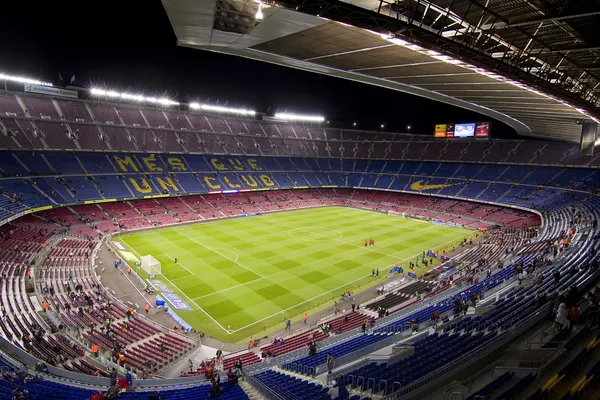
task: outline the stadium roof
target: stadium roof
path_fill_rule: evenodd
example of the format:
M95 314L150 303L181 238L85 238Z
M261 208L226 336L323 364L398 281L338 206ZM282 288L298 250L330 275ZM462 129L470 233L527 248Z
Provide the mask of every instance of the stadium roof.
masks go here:
M279 0L261 6L264 16L259 22L254 18L260 5L252 0L162 0L180 45L230 54L343 78L414 94L482 113L512 126L519 134L579 142L581 127L578 122L600 118L600 3L594 0L407 0L389 1L358 0L351 2L320 0ZM440 123L454 121L430 121Z

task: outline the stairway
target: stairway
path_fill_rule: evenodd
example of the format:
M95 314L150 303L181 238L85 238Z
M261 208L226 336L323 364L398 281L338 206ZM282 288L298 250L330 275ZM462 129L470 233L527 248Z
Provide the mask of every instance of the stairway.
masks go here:
M252 386L246 381L244 380L239 380L238 382L240 387L241 387L248 396L250 400L265 400L266 398L261 394Z

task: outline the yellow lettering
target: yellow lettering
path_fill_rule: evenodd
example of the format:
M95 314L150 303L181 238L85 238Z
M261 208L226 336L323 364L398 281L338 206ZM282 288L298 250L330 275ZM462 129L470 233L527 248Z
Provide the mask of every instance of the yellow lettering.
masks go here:
M257 163L257 160L253 159L248 159L247 161L251 168L251 169L259 171L263 169L259 167Z
M222 186L218 184L214 184L211 182L216 180L216 178L209 176L205 176L204 179L205 182L210 188L215 189L220 189L221 187Z
M140 185L135 178L129 178L131 183L135 189L136 190L140 193L150 193L152 192L152 188L149 184L145 178L140 178L141 186Z
M175 184L169 176L165 179L158 177L157 176L156 180L163 190L164 191L170 191L169 188L170 188L174 191L179 191L179 189Z
M211 163L215 169L222 171L225 171L229 169L219 160L220 159L214 158L212 160L211 158Z
M238 159L228 159L229 163L231 164L233 168L237 170L242 171L244 170L244 166L240 160Z
M227 176L224 176L224 179L227 184L228 185L232 188L240 188L241 186L242 185L231 182Z
M154 172L162 172L163 170L162 168L157 166L156 162L156 158L154 154L153 154L148 157L142 157L142 159L149 171Z
M264 183L265 186L270 187L274 186L275 184L268 175L267 175L261 174L263 175L259 175L260 180Z
M167 160L168 164L172 167L174 171L186 171L187 169L185 165L181 159L174 157L168 157Z
M123 159L119 156L114 156L115 161L122 171L126 172L130 171L125 167L128 166L132 169L131 170L136 172L140 170L138 168L130 156L125 156Z
M248 186L252 187L256 187L258 186L258 182L256 181L252 175L246 175L248 176L242 175L241 178Z

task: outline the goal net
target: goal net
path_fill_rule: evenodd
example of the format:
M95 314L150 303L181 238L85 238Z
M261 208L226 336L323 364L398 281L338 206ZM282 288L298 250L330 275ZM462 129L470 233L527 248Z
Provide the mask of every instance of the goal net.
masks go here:
M387 214L389 215L396 216L400 217L405 218L405 212L398 212L390 210L387 210Z
M161 263L152 256L151 255L141 256L141 268L151 276L161 274Z

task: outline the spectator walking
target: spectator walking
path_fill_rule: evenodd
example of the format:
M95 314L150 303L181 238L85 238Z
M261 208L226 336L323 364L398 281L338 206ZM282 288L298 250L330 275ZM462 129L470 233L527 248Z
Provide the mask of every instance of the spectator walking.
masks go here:
M332 371L334 367L335 363L334 357L330 354L332 353L328 353L327 358L327 364L328 374L332 374Z
M234 363L235 373L238 377L238 378L242 376L242 372L243 366L242 362L240 358L238 358Z
M219 371L223 371L223 353L221 349L219 348L216 353L216 369Z
M133 379L133 377L130 371L131 370L127 370L125 377L127 384L129 388L132 387Z
M557 311L557 315L555 320L556 324L555 326L556 330L561 330L567 327L568 323L567 316L568 318L568 309L565 303L561 303Z
M569 312L569 331L571 331L573 327L577 322L579 318L580 314L580 312L579 308L576 304Z
M287 317L285 330L290 330L291 332L291 320L288 318Z

